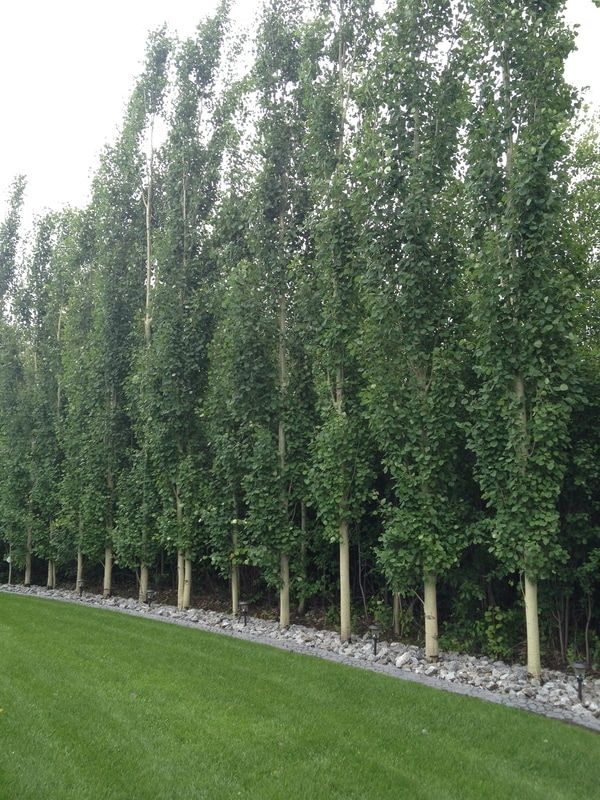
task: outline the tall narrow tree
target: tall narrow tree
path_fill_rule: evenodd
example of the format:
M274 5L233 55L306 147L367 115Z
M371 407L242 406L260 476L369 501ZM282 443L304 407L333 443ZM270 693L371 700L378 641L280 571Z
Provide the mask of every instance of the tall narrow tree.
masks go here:
M574 43L563 19L564 3L560 0L532 3L521 0L471 0L476 105L470 130L470 180L474 234L473 322L476 330L475 353L480 386L472 405L471 445L477 457L477 474L484 497L493 513L489 546L507 570L521 573L526 615L528 670L533 676L540 676L540 657L537 592L538 579L548 576L560 560L557 502L563 475L567 426L573 394L572 317L574 286L561 221L566 184L561 164L565 151L564 133L572 112L572 94L563 77L564 62Z
M340 631L342 641L349 641L351 634L350 556L350 526L360 518L368 483L368 450L364 438L365 425L361 419L358 389L359 376L353 346L358 329L359 315L356 275L356 234L349 201L350 191L348 158L349 112L356 73L371 41L371 3L366 0L336 0L326 12L326 26L333 32L321 59L321 83L311 117L311 146L316 150L313 163L318 168L313 175L315 267L323 325L318 340L316 370L321 399L321 420L315 443L315 465L312 482L318 512L331 539L339 541Z
M385 30L375 63L370 68L363 94L373 106L365 108L366 123L354 166L359 180L357 200L365 268L363 286L368 313L363 330L363 366L370 383L365 393L369 416L392 484L393 502L386 506L380 561L395 591L412 589L418 576L423 580L426 652L428 659L438 658L438 638L436 578L459 560L463 544L457 487L459 415L458 352L460 303L457 298L461 265L459 210L460 196L456 168L464 107L456 45L457 33L452 4L443 0L413 0L400 3L384 18Z

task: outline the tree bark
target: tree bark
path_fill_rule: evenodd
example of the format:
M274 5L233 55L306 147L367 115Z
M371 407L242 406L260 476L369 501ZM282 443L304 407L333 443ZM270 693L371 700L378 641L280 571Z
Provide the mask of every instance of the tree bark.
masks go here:
M279 309L279 336L278 351L279 373L279 388L281 400L280 414L282 415L287 391L287 366L285 345L286 323L286 298L284 290L280 296ZM280 629L287 629L290 624L290 590L289 557L287 553L281 552L280 557L280 606L279 625ZM280 417L278 428L278 454L280 473L282 482L281 497L282 520L287 526L288 520L288 496L283 482L286 466L286 433L283 418ZM284 218L281 214L280 219L281 236L283 240Z
M339 535L340 533L340 637L342 642L347 642L351 641L351 613L350 590L349 528L347 520L345 520L340 523Z
M186 553L184 561L184 580L182 604L184 609L190 608L191 604L192 573L192 561L190 555Z
M230 574L231 582L231 598L232 614L236 617L239 613L239 596L240 582L239 566L236 561L238 546L238 535L234 525L233 528L232 536L233 558L231 565L231 570ZM237 504L234 498L234 510L235 518L237 521Z
M178 579L177 602L178 611L183 609L184 580L185 568L185 560L183 550L178 550L177 555L177 571Z
M24 586L31 586L32 572L32 535L30 529L27 534L27 538L25 560L25 565Z
M538 680L541 676L541 665L539 632L537 590L537 581L531 579L526 572L524 577L525 589L524 593L525 603L526 620L527 638L527 668L530 675Z
M148 594L149 574L148 565L142 561L140 565L140 574L139 597L139 603L146 603L148 598Z
M400 635L400 596L398 592L394 592L393 597L393 626L394 634L399 637Z
M148 182L146 195L143 198L145 209L146 245L146 292L145 303L144 334L146 346L149 346L151 342L151 329L152 324L151 313L152 264L152 215L153 193L153 119L150 126L150 151L148 169Z
M56 589L56 568L54 560L50 559L48 561L47 584L47 589Z
M83 554L80 548L78 548L77 553L77 562L76 585L76 591L79 591L83 580L84 564Z
M439 655L438 636L437 603L436 576L432 573L425 573L424 580L424 603L426 658L431 661L437 661Z
M108 544L105 548L104 573L103 594L104 597L110 597L112 590L112 578L113 556L112 546Z
M303 589L297 608L298 615L304 615L306 604L307 558L307 543L306 539L307 529L307 513L305 500L301 501L301 531L300 554L300 566Z
M280 618L279 625L280 629L285 629L289 627L290 623L290 581L289 556L281 553L280 562L280 576L282 581L282 585L280 591Z
M239 566L236 564L232 564L231 571L231 596L232 614L237 617L239 613Z

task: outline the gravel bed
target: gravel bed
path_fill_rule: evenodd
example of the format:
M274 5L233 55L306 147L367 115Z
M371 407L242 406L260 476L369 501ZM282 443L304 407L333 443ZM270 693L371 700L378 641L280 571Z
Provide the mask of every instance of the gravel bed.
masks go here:
M375 656L370 636L353 636L352 643L342 644L337 633L292 624L287 630L279 630L277 623L248 616L246 627L241 619L223 613L192 608L181 612L172 606L154 604L150 607L135 600L116 597L106 598L86 593L80 598L76 592L62 589L52 590L35 586L1 585L0 591L36 596L108 609L229 635L382 673L395 677L533 712L585 727L600 732L600 679L586 678L583 689L583 703L579 703L575 678L562 672L543 669L541 681L527 677L526 667L453 652L442 652L436 664L425 660L424 649L394 641L380 641Z

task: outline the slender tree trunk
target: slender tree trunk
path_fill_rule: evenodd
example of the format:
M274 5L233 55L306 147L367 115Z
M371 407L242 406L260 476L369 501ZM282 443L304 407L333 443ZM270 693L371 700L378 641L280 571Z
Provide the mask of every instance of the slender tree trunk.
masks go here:
M345 520L340 523L339 533L340 535L340 637L342 642L347 642L351 641L351 613L350 590L350 558L349 529L348 522Z
M541 673L539 631L537 597L537 582L530 579L526 570L524 579L525 587L524 593L525 601L527 640L527 653L528 671L534 677L539 678ZM506 51L502 60L502 76L505 95L505 128L509 133L506 154L506 180L507 184L506 203L507 215L513 214L515 206L514 187L512 181L514 162L515 142L513 128L512 106L509 100L511 91L510 61ZM517 402L516 406L517 424L520 434L520 441L518 445L521 475L525 478L527 471L529 444L528 420L524 378L521 373L516 373L514 380L514 391ZM511 240L509 247L511 265L515 270L517 266L517 249Z
M31 586L32 574L32 535L31 530L28 530L27 535L26 549L25 560L25 565L24 586Z
M587 597L587 605L586 622L584 635L585 647L585 661L588 666L591 664L590 651L589 635L589 631L592 615L592 597L590 593Z
M153 119L150 126L150 149L147 192L143 198L145 206L146 252L146 268L144 318L144 337L146 349L150 349L152 337L151 301L152 281L152 212L153 190ZM147 552L147 511L146 482L148 466L147 439L147 433L144 432L144 471L143 500L144 512L142 546L142 558L140 566L139 603L146 603L148 599L149 575L148 565L145 559ZM147 359L144 367L147 369Z
M281 402L281 408L280 412L282 415L287 391L287 367L285 343L286 327L286 301L285 292L282 291L279 304L279 338L278 351L279 373L279 387ZM280 603L279 626L282 630L288 628L290 624L290 584L289 555L283 551L280 555ZM278 453L279 465L282 482L286 467L286 433L283 418L280 417L278 428ZM281 495L282 519L286 525L288 521L288 497L286 488L282 484ZM283 239L284 218L281 214L280 219L281 234Z
M541 675L540 642L539 633L537 591L537 582L529 577L526 572L524 577L525 589L524 595L525 603L526 620L527 638L527 666L529 674L533 677L539 679Z
M77 553L77 562L76 585L76 591L80 590L82 584L84 571L84 561L83 554L80 548L78 548Z
M49 558L48 562L47 579L47 589L55 589L55 575L56 577L55 568L55 564L53 560Z
M567 651L570 632L570 600L568 594L565 600L565 618L564 639L565 647L564 656L564 660L566 664L567 658Z
M426 658L431 661L437 661L439 654L438 637L436 577L433 573L425 573L424 580L424 605L425 627L425 642Z
M297 610L298 615L302 616L305 612L306 602L307 565L307 543L306 539L307 533L307 513L305 500L301 501L301 531L300 554L300 569L302 581L303 591L298 603Z
M145 306L144 329L145 342L148 347L151 341L151 326L152 322L151 315L152 268L152 221L153 199L153 119L150 126L150 153L148 163L148 182L146 195L142 195L145 207L146 247L146 289Z
M350 577L350 556L349 521L344 517L344 510L340 506L339 542L340 554L339 558L340 598L340 637L342 642L351 642L351 600ZM338 414L342 414L344 399L344 373L341 364L336 371L335 405L335 409Z
M179 610L183 610L184 583L185 573L185 558L183 550L178 550L177 555L177 569L178 581L177 604Z
M112 578L113 556L112 546L108 544L105 548L104 571L103 594L104 597L110 597L112 590Z
M529 578L529 574L525 570L525 601L527 640L527 658L528 672L535 678L540 678L541 672L537 590L537 582ZM514 387L517 403L517 421L520 434L520 468L521 474L526 477L529 445L528 422L524 380L522 374L515 376Z
M232 564L231 571L231 596L232 614L237 617L239 613L239 566L236 564Z
M236 561L239 541L237 531L234 526L232 534L232 543L234 554L233 552L234 557L232 561L230 577L231 577L231 598L232 614L236 617L239 613L239 596L240 586L239 581L240 577L239 570L239 566ZM234 517L237 521L237 503L234 497Z
M399 637L400 635L400 594L394 591L393 598L393 626L394 634Z
M142 561L140 565L140 573L139 596L139 603L146 603L148 599L149 571L148 566L146 562Z
M282 630L290 626L290 581L289 556L281 553L280 562L280 576L282 583L280 591L280 621L279 626Z
M9 551L8 572L8 585L12 585L12 568L13 570L12 563L12 545L9 545Z
M184 609L190 608L191 604L192 573L192 561L189 553L186 553L184 561L184 580L182 604Z

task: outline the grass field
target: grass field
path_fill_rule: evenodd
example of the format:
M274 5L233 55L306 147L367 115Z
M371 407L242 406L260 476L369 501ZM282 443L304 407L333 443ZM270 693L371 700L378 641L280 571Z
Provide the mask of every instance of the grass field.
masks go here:
M235 799L270 800L357 798L484 800L569 798L589 800L600 797L600 736L562 723L367 672L234 639L114 613L38 599L0 594L0 800L139 800Z

